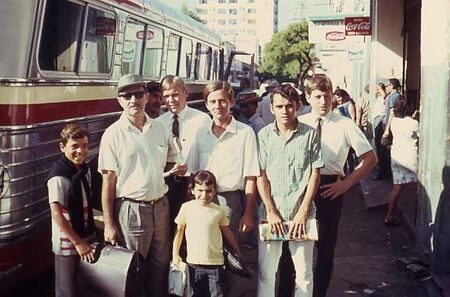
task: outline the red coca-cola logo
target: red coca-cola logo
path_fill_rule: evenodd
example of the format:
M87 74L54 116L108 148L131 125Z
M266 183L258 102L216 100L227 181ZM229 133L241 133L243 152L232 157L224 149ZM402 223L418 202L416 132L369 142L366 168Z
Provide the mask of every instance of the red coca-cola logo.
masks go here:
M351 31L357 31L366 30L370 30L370 24L371 23L367 22L354 23L351 22L346 25L346 30Z
M370 18L368 17L348 17L346 18L345 19L345 34L346 36L357 35L371 35L371 25Z
M346 38L344 32L336 31L333 31L326 33L325 38L326 40L331 41L340 41L345 39Z

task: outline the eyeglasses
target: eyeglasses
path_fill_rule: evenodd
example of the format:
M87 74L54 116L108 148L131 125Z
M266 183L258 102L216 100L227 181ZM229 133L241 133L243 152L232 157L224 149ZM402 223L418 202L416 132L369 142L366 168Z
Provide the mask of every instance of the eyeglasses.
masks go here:
M144 92L142 91L136 91L138 92L133 92L120 94L118 95L128 101L129 100L134 96L137 99L139 99L143 97L144 96Z

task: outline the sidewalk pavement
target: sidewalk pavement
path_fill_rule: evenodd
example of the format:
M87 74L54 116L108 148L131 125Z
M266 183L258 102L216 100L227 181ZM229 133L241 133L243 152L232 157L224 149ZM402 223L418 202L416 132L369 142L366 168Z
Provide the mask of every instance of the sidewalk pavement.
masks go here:
M417 281L407 272L398 268L398 259L404 257L412 257L417 256L414 250L413 243L403 225L395 227L386 227L383 222L386 211L386 201L392 185L389 181L373 181L370 177L361 182L361 186L355 186L345 194L343 212L339 226L338 239L335 256L335 268L328 293L329 297L353 296L402 297L419 297L426 296L425 292Z

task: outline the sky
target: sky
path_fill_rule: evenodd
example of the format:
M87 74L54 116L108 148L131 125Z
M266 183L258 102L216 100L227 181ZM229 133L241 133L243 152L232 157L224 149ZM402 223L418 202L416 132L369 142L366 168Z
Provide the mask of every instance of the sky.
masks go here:
M288 0L279 0L279 8L278 6L279 12L279 31L280 31L287 27L292 21L293 15L293 11L295 11L296 1ZM179 9L184 2L187 5L189 9L194 10L198 1L199 0L159 0L162 2L172 7Z

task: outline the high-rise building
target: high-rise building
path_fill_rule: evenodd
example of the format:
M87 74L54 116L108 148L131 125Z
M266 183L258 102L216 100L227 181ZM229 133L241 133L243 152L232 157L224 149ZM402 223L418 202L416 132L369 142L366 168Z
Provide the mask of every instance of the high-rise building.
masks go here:
M237 51L244 51L255 54L255 61L259 60L260 47L264 47L264 45L270 41L274 33L278 32L278 0L197 0L197 10L201 18L205 21L207 26L221 35L221 37L235 45Z

